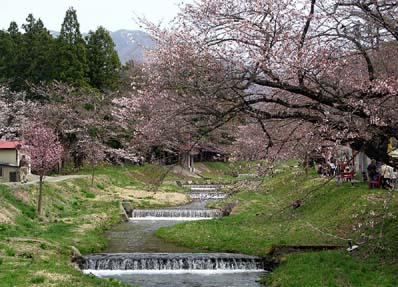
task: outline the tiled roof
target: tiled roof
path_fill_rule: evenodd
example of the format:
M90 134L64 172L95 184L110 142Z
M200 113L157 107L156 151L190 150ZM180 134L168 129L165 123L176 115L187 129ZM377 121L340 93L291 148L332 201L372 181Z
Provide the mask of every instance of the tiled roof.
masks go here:
M23 142L21 141L0 141L0 149L16 149L18 145L22 145Z

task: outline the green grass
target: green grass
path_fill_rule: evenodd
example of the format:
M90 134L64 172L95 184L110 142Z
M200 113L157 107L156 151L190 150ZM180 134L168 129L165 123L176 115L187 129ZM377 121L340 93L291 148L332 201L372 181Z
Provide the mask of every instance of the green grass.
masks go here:
M12 224L0 223L0 286L94 286L126 286L114 279L107 280L84 275L70 264L70 247L75 246L84 254L98 252L106 248L106 241L103 235L106 229L120 220L119 211L119 198L115 191L115 187L121 188L148 189L159 188L159 192L184 192L184 188L169 184L160 184L156 182L156 177L165 173L168 168L156 166L145 165L120 167L106 166L99 168L96 172L96 179L91 187L91 177L68 180L50 184L44 182L43 189L43 216L37 216L36 211L37 189L36 185L25 185L13 191L4 185L0 185L0 209L4 208L12 214ZM133 206L149 207L155 207L149 198L133 199L139 202ZM91 175L91 169L79 171L82 174ZM169 174L169 178L185 179L177 175ZM12 238L26 238L28 242L15 240ZM101 199L103 194L107 195L106 199Z
M397 270L396 265L381 264L376 260L369 259L365 260L350 255L345 252L339 251L325 251L321 252L314 252L288 255L276 270L271 274L262 280L268 287L285 286L293 287L298 286L314 287L323 286L334 287L347 286L370 287L382 286L389 287L395 287L398 283Z
M91 276L85 276L70 264L70 246L74 245L84 254L101 251L107 245L103 235L106 228L119 221L118 202L114 201L95 201L89 196L86 187L90 184L84 179L68 181L74 185L63 182L55 185L45 183L44 188L43 207L44 213L40 218L35 214L36 186L25 186L23 190L18 190L17 194L24 195L23 200L7 187L0 185L0 202L13 206L17 209L8 209L15 212L12 224L1 224L0 235L0 286L38 286L43 285L62 286L127 286L115 280L104 280ZM90 225L93 221L97 221L95 225L86 229L80 229L85 225ZM29 241L13 241L17 238L25 238ZM104 214L108 216L97 219L95 218Z
M381 190L369 190L364 183L338 185L333 181L327 183L325 179L317 178L312 170L308 178L301 174L297 176L297 169L286 168L284 173L271 178L266 178L256 189L252 186L241 187L239 192L223 202L213 203L213 207L220 207L227 202L234 202L238 204L231 216L209 221L188 222L160 229L155 233L161 238L193 248L216 252L236 252L263 256L275 245L347 245L347 241L338 238L351 238L356 242L363 242L358 253L350 262L355 265L353 270L346 265L328 270L328 262L317 268L317 256L323 256L325 261L344 260L342 252L332 252L321 255L317 253L307 253L292 255L296 260L301 260L315 270L323 268L320 272L330 277L325 285L321 276L313 279L310 272L294 273L300 283L285 283L284 276L291 276L291 265L281 265L279 273L272 276L272 286L391 286L392 282L398 283L392 272L383 273L384 268L374 269L373 275L379 275L386 279L372 280L366 285L361 285L364 279L354 279L360 275L355 268L367 270L375 261L384 262L387 271L398 267L398 246L395 242L398 238L397 220L398 210L398 200L395 193L392 198L388 192ZM291 202L304 197L304 203L299 209L292 209ZM386 200L389 209L385 211L383 205ZM348 273L347 281L342 274Z
M311 171L308 177L297 175L298 169L289 168L292 162L279 166L283 173L273 177L262 178L247 185L243 185L231 175L244 163L203 163L199 164L215 182L236 183L240 192L223 201L212 203L212 207L220 207L229 202L237 203L231 216L216 220L189 222L158 230L157 235L168 240L199 250L219 252L238 252L265 256L272 246L280 244L307 245L329 244L346 245L345 241L325 234L345 238L352 238L356 242L363 243L355 254L349 254L344 251L312 252L291 254L282 254L279 258L281 265L263 280L269 287L284 286L398 286L396 271L398 267L398 230L397 226L398 200L396 193L390 194L382 190L368 190L366 184L348 184L338 185L334 182L326 183ZM89 179L79 179L44 185L44 213L40 218L35 214L37 188L27 186L18 194L0 184L0 208L12 206L17 210L13 224L0 224L0 286L123 286L117 280L104 280L91 276L85 276L69 264L71 244L77 247L85 254L103 250L106 244L103 235L105 229L119 220L117 198L112 196L112 186L149 189L156 186L156 177L167 172L167 167L145 166L103 167L96 171L97 178L92 188ZM167 184L159 184L162 192L183 192L183 188ZM152 207L149 197L135 202L135 206ZM298 209L291 209L291 202L304 197L304 204ZM14 242L13 237L22 237L40 240L29 242ZM185 180L185 178L168 173L165 180ZM240 169L248 173L252 172L255 162ZM103 191L111 194L107 201L100 200ZM90 169L82 172L90 175Z
M108 166L97 168L95 172L96 176L106 175L109 179L108 185L111 185L121 187L133 187L143 189L152 190L159 189L166 192L181 192L185 189L175 185L168 184L164 184L163 181L185 180L184 177L171 173L168 166L161 166L145 164L140 166L135 165L117 166ZM78 173L83 174L91 175L91 169L83 169ZM105 187L103 183L95 183L96 187L104 191Z

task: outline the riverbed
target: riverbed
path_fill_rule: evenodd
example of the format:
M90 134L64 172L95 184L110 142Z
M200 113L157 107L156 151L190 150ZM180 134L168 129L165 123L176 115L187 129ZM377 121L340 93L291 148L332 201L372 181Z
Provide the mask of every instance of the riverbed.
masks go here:
M160 265L164 263L168 267L144 268L125 268L128 270L83 270L87 273L91 273L102 278L114 278L127 283L144 287L174 287L178 286L187 287L257 287L262 286L257 281L265 272L264 270L253 268L253 270L233 266L240 259L222 259L206 258L201 261L202 265L211 267L201 267L185 269L173 267L177 264L182 264L182 259L173 259L173 255L179 254L194 258L200 255L206 257L206 251L200 250L194 250L168 242L156 237L155 231L161 227L171 226L189 220L215 220L217 219L199 218L155 218L155 220L151 218L133 218L128 221L116 225L106 233L106 237L109 243L105 256L109 254L127 254L146 254L151 253L169 257L170 259L161 260ZM205 210L206 201L196 201L187 205L178 207L178 209L191 210ZM220 254L209 254L210 257L216 257ZM124 266L126 262L118 263ZM256 263L249 262L254 267ZM169 214L169 210L165 210L165 213ZM144 263L148 264L148 258ZM217 265L216 269L213 265ZM223 268L219 268L221 264Z

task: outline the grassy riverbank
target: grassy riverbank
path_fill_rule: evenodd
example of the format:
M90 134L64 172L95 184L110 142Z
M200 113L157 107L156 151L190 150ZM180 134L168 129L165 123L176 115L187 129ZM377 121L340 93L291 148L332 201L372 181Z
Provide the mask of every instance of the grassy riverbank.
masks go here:
M71 246L75 246L84 254L101 251L106 245L104 237L104 230L120 220L119 209L119 199L127 199L133 202L135 206L152 207L183 203L188 200L179 187L168 185L159 185L156 193L149 187L145 185L145 180L150 181L153 174L149 167L106 167L97 171L97 175L92 188L90 178L72 179L54 183L45 183L44 187L43 210L43 216L37 216L35 211L37 194L37 185L18 185L10 186L0 185L0 286L83 286L126 286L115 280L104 280L91 276L85 276L70 263L71 253Z
M283 254L278 257L281 263L277 269L264 280L270 286L398 286L398 278L396 274L398 247L396 243L398 236L397 222L398 200L396 192L391 194L383 190L368 190L366 184L355 184L353 188L349 183L337 186L334 181L330 182L312 175L306 177L297 170L282 166L283 173L271 178L264 178L262 182L237 180L231 176L237 169L236 165L218 163L198 164L204 176L215 182L237 182L233 189L239 192L223 202L214 203L215 207L220 207L227 202L237 203L230 217L209 221L190 222L159 230L158 235L168 240L197 249L264 255L276 245L311 245L328 244L347 245L346 241L338 238L350 238L362 244L357 252L349 255L345 250ZM203 182L209 179L194 179L168 172L167 168L147 165L139 167L104 167L97 170L94 186L90 185L90 170L81 171L85 178L45 184L43 216L39 217L35 214L37 187L27 185L8 187L0 184L0 286L124 286L116 280L104 280L89 276L85 276L70 263L70 247L75 246L84 253L101 251L106 245L103 235L105 229L119 220L119 200L128 199L137 207L157 207L183 203L187 201L182 189L171 182L193 180ZM294 210L290 207L291 201L305 197L302 207ZM168 184L160 184L156 179L163 175ZM247 169L247 174L254 171Z
M353 187L348 182L338 186L334 181L328 181L313 175L305 176L296 169L285 168L284 172L272 178L264 178L263 182L239 183L236 189L241 191L224 201L213 205L220 207L226 202L238 203L231 216L216 220L184 223L159 230L157 235L167 240L195 248L200 248L211 251L238 252L265 256L275 245L339 245L348 246L347 241L340 238L351 238L361 246L354 254L349 254L343 249L339 251L312 252L291 254L283 254L279 257L281 263L274 273L266 278L267 286L398 286L398 277L395 271L398 267L397 257L398 249L396 242L398 238L397 220L398 210L398 201L397 192L389 193L384 190L369 190L366 184L356 183ZM304 197L303 205L297 209L290 208L291 202Z

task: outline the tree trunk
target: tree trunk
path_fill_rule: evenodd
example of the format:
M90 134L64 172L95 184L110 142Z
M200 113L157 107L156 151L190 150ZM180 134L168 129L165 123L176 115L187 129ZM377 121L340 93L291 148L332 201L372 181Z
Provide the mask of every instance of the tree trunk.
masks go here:
M181 155L180 165L184 168L190 171L190 172L194 172L193 161L193 156L188 152L183 152Z
M40 175L39 180L39 191L38 202L37 211L40 216L42 212L42 191L43 179L43 175Z
M91 185L93 188L95 173L95 168L93 165L92 170Z
M305 175L308 176L308 156L307 152L305 152L304 163L304 165Z

